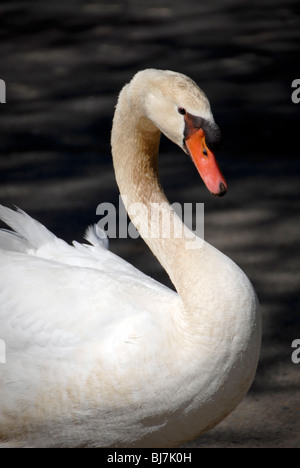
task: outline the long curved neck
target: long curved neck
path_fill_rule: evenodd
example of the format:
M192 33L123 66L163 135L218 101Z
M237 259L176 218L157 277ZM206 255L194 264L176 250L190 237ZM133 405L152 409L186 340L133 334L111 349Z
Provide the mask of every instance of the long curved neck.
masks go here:
M113 121L112 138L112 151L116 178L124 204L132 221L145 241L166 271L187 308L199 307L199 282L204 281L204 272L199 271L199 265L205 263L208 245L194 235L187 229L168 203L159 181L158 170L158 156L160 137L160 132L154 125L143 113L142 106L133 100L129 84L121 92ZM193 249L189 248L193 241ZM184 235L188 231L189 237ZM216 250L209 246L214 251Z

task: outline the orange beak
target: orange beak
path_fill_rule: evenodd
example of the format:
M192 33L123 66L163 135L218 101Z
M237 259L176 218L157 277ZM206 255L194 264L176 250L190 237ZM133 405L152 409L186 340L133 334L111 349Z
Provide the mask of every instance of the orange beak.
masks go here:
M213 195L221 197L225 195L227 191L227 184L222 174L215 157L206 144L204 131L200 128L199 130L186 138L185 143L189 153L201 177L208 189Z

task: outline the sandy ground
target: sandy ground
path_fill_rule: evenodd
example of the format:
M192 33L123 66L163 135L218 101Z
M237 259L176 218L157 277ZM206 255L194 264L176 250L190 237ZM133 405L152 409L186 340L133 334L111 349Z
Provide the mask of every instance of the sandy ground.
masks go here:
M300 25L300 6L297 0L266 0L250 2L242 0L213 0L205 3L193 0L139 1L112 1L24 2L1 0L0 78L7 83L7 104L0 105L0 204L20 206L66 240L81 240L86 226L97 221L96 208L101 201L117 203L118 193L111 162L109 141L112 115L118 92L137 70L150 67L171 69L188 74L200 84L209 96L215 117L223 132L223 144L219 152L219 160L229 185L229 193L224 199L215 200L208 194L191 163L177 148L163 139L160 160L162 182L170 202L205 202L205 238L235 260L247 273L255 285L261 304L263 319L263 339L260 363L255 381L246 399L223 423L185 447L300 447L300 365L291 363L292 341L300 337L299 300L300 268L299 254L300 202L299 118L300 106L291 102L291 82L300 76L299 53ZM169 285L168 278L141 240L111 240L111 249L150 275Z

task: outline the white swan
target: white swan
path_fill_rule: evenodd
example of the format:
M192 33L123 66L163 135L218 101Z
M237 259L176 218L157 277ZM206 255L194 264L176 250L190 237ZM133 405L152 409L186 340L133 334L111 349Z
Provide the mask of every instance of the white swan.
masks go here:
M245 274L228 258L207 243L194 238L199 245L197 249L187 249L185 237L159 235L146 238L148 227L147 210L142 210L138 219L139 231L170 277L178 293L172 291L148 277L103 247L90 230L87 239L96 245L68 245L24 213L1 207L0 218L15 231L0 231L0 339L6 344L6 364L0 364L0 446L43 447L78 446L101 447L167 447L177 445L214 426L233 410L245 395L254 378L260 349L260 319L255 292ZM218 168L210 148L219 135L207 98L194 82L184 75L168 71L146 70L137 74L121 92L115 114L112 135L112 151L117 182L128 208L136 201L149 208L151 203L166 203L165 198L158 180L157 157L161 131L190 154L210 191L217 195L225 194L226 183ZM183 226L168 204L164 204L165 215L171 217L175 227Z

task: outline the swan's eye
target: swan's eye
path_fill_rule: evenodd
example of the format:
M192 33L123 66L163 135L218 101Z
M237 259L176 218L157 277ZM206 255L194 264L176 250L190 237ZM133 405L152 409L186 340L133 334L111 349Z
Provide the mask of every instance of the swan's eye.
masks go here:
M178 107L178 112L182 115L186 115L186 110L184 108L180 107L179 109Z

